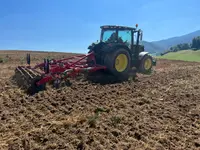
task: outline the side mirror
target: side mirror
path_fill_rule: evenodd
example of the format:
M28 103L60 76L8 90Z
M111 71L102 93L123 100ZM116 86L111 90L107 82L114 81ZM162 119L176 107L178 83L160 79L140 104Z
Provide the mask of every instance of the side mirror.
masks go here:
M141 30L140 37L140 41L142 41L143 36L143 32Z

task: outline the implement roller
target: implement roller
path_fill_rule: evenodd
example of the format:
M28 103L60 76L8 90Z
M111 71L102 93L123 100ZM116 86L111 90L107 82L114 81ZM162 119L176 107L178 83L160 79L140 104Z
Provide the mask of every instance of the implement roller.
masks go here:
M46 83L53 83L53 86L58 88L61 82L63 82L67 85L71 84L69 80L70 78L74 78L82 74L86 74L93 77L97 76L102 73L106 75L112 76L112 79L116 79L118 81L124 81L128 80L130 76L135 77L137 73L147 74L151 73L152 68L156 63L152 56L149 55L149 53L144 51L144 47L141 43L143 34L141 29L137 29L138 24L135 28L122 26L110 25L101 26L101 32L100 41L92 44L88 47L89 51L87 54L75 56L58 60L52 59L44 59L44 62L36 65L33 67L30 66L31 59L30 58L30 54L27 54L27 66L18 66L15 71L15 78L18 84L28 91L29 94L34 94L38 92L46 89ZM104 76L105 79L109 76Z

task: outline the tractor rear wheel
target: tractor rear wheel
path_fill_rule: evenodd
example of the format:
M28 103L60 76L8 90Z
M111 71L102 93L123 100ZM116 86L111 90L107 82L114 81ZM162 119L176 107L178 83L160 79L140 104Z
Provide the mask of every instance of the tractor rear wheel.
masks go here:
M140 62L139 71L140 73L145 74L149 74L151 71L153 64L153 60L151 56L149 55L145 55Z
M104 63L107 68L108 68L109 72L110 72L119 79L122 80L120 79L124 80L128 79L131 63L130 61L131 61L130 55L128 51L125 49L121 48L117 50L110 53L107 53L105 56Z

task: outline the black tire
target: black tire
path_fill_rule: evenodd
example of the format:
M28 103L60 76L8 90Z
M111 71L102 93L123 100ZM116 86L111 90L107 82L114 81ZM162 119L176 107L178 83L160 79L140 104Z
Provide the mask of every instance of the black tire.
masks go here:
M122 80L127 80L129 76L129 72L131 67L131 60L130 55L128 51L128 50L121 48L119 49L118 49L110 53L105 54L104 63L104 64L107 68L109 72L119 79ZM126 69L120 72L116 70L118 69L115 68L115 61L118 55L119 55L122 54L126 55L127 59L127 64Z
M140 62L139 71L140 73L145 74L149 74L151 72L153 65L153 60L151 56L149 55L145 55ZM150 67L149 66L147 70L145 67L145 60L146 62L149 58L151 62Z

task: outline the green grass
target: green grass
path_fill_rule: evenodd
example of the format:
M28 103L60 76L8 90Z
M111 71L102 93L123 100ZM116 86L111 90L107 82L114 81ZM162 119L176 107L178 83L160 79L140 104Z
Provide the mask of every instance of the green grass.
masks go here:
M200 50L196 51L190 50L182 50L184 51L172 52L171 52L162 56L156 56L156 58L167 59L174 60L178 60L189 61L200 62Z

